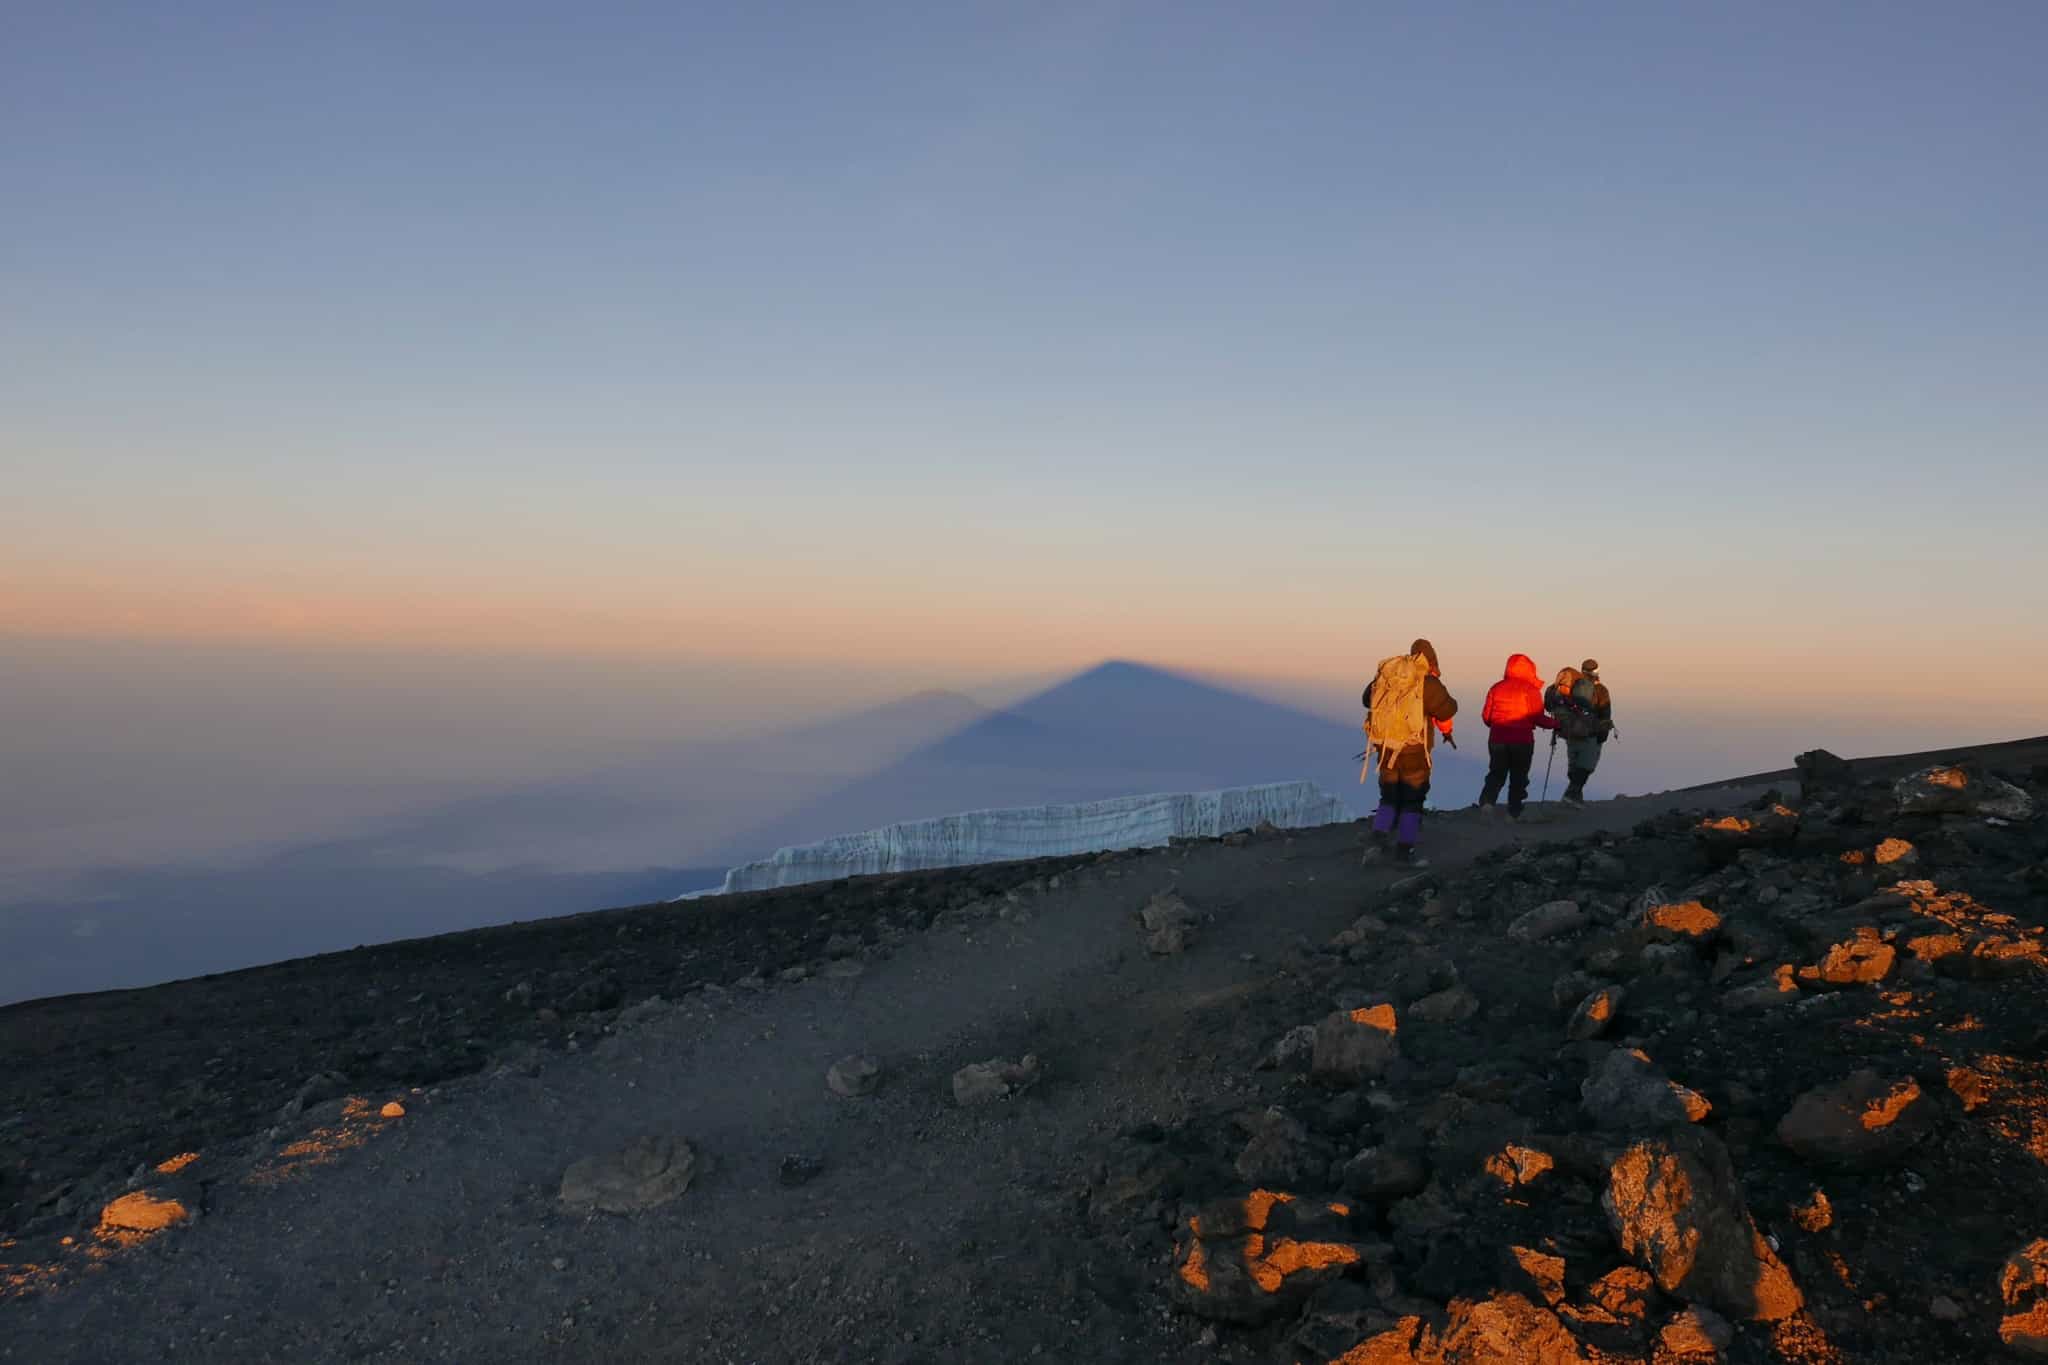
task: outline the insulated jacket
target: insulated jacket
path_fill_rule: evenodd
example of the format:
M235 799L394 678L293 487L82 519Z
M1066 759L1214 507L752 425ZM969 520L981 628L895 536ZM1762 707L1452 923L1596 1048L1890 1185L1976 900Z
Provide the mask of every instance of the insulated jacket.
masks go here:
M1535 728L1556 729L1556 722L1545 712L1543 691L1536 665L1528 656L1517 653L1507 660L1503 678L1488 690L1482 711L1482 721L1490 727L1489 738L1492 743L1526 745L1533 744Z

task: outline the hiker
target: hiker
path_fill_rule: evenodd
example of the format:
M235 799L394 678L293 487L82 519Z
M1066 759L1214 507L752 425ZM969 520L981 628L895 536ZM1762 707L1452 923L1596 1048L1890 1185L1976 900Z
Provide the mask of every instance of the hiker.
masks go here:
M1563 668L1544 697L1545 711L1555 719L1555 737L1562 737L1566 743L1568 766L1568 785L1561 799L1573 805L1583 804L1585 784L1598 766L1603 745L1614 732L1610 694L1598 677L1598 661L1586 658L1578 668Z
M1363 727L1368 739L1360 781L1365 782L1367 772L1377 770L1380 796L1363 862L1369 864L1385 858L1390 850L1414 867L1428 866L1416 848L1433 766L1432 752L1439 733L1454 748L1453 721L1459 705L1441 683L1437 654L1428 639L1416 639L1407 653L1382 660L1361 699L1367 711Z
M1518 820L1525 804L1534 752L1534 732L1538 727L1555 731L1558 723L1546 712L1544 694L1536 665L1529 656L1518 653L1508 657L1502 679L1489 689L1482 710L1481 721L1489 726L1489 767L1478 802L1482 811L1491 812L1497 809L1496 802L1504 783L1508 792L1507 815Z

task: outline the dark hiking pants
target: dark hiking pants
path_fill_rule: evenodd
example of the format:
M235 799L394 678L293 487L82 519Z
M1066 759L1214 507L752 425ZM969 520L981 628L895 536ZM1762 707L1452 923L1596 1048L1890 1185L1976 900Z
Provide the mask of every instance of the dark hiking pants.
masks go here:
M1481 791L1480 802L1481 806L1494 806L1504 783L1508 792L1507 808L1510 815L1520 815L1526 799L1535 748L1533 742L1525 744L1488 742L1490 766Z

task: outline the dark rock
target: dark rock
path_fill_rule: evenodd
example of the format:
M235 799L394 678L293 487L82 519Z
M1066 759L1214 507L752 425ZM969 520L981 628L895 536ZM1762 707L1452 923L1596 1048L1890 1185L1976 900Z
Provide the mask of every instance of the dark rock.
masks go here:
M1379 1076L1399 1054L1396 1011L1390 1003L1330 1013L1317 1025L1311 1065L1313 1074L1328 1084L1356 1085Z
M1866 1068L1833 1085L1817 1088L1801 1095L1777 1127L1779 1141L1805 1159L1824 1164L1858 1167L1883 1165L1901 1158L1931 1128L1933 1107L1916 1080L1909 1078L1888 1079Z
M1597 1127L1615 1131L1637 1131L1670 1125L1701 1122L1712 1109L1708 1102L1696 1092L1669 1079L1648 1057L1638 1050L1616 1048L1581 1086L1582 1109Z
M562 1203L570 1208L625 1213L663 1204L683 1193L691 1182L697 1160L690 1143L669 1136L644 1136L633 1139L617 1151L580 1159L567 1169L558 1192Z

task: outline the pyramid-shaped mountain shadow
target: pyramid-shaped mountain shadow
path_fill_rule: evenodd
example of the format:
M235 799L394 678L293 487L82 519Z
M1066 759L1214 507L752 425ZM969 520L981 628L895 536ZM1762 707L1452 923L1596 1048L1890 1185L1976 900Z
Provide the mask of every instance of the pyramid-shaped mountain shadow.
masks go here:
M924 746L873 774L828 791L732 843L732 862L765 856L777 848L908 820L973 810L1084 801L1144 793L1192 791L1301 779L1313 780L1363 813L1377 793L1359 785L1355 755L1364 743L1358 728L1151 666L1117 661L1104 663ZM1467 760L1440 750L1434 800L1439 805L1466 804L1475 797L1482 771Z

